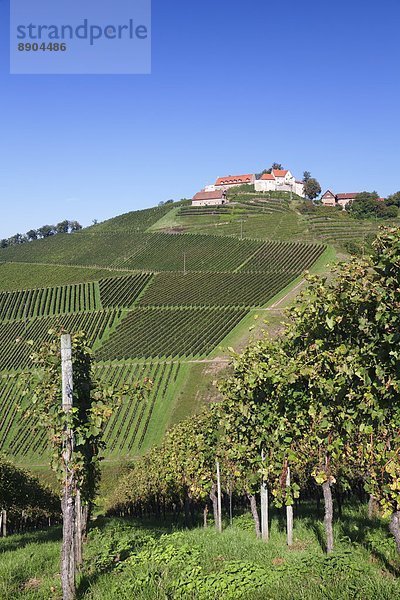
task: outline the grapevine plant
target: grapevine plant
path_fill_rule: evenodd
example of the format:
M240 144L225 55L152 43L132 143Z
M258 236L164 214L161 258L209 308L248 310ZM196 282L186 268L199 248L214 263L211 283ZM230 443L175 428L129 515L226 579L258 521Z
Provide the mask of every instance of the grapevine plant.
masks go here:
M258 341L233 360L233 373L222 385L224 398L216 408L217 420L206 414L171 430L162 447L146 457L146 471L138 462L125 481L125 489L133 489L135 477L140 477L144 493L140 500L142 506L157 496L157 488L147 476L148 470L155 469L160 488L172 504L170 490L184 494L188 480L192 489L205 485L212 489L211 456L219 457L225 480L234 481L236 491L246 495L252 503L253 516L257 522L254 500L262 480L268 484L277 505L291 505L304 490L310 490L315 484L322 487L325 504L325 521L328 551L333 549L333 505L332 488L338 484L343 490L356 480L362 480L365 490L380 507L383 514L390 517L390 529L400 550L400 229L383 229L375 243L375 254L367 259L355 259L336 268L331 279L308 275L308 286L289 313L283 336L279 339ZM134 505L140 499L120 488L115 491L121 505L124 497ZM206 421L215 432L204 437L205 445L198 445L195 440L205 428ZM289 485L287 477L289 466L292 477ZM194 462L199 470L191 468Z
M72 431L74 439L72 458L67 470L73 471L76 488L85 511L86 518L90 516L90 511L96 495L100 478L100 465L105 444L103 438L103 430L115 407L125 399L137 398L144 400L152 382L148 379L123 388L101 387L95 380L92 373L92 352L88 345L85 333L81 332L72 335L73 393L73 408L68 412L64 412L62 408L61 365L60 340L55 331L50 331L53 339L32 354L33 370L25 376L25 386L24 395L29 401L25 414L26 418L40 424L47 432L51 454L51 465L56 474L61 486L64 482L66 466L63 459L63 453L66 431Z

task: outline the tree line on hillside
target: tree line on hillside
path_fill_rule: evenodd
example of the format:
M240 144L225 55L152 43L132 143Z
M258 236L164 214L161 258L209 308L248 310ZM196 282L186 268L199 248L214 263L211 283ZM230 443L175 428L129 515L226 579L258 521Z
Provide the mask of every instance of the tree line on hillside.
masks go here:
M30 242L35 240L48 238L57 234L66 233L72 233L81 230L82 227L78 221L73 221L65 220L55 225L44 225L37 229L32 229L24 234L17 233L9 238L3 239L0 240L0 248L5 248Z
M400 191L388 196L385 200L380 199L379 195L376 191L370 192L364 191L357 195L355 199L346 206L346 210L355 217L361 219L369 218L373 217L381 219L386 219L398 217L398 210L400 206Z
M334 278L308 276L309 285L289 313L284 335L276 340L265 339L252 345L235 358L233 375L222 384L223 400L171 429L162 444L134 462L113 492L109 514L129 515L154 514L161 516L167 511L184 513L188 522L192 513L201 508L206 523L210 505L213 509L215 524L222 522L217 488L222 488L228 507L233 499L249 502L258 537L260 533L259 500L265 516L266 497L272 498L276 506L286 506L290 531L293 504L306 500L324 501L327 551L332 551L334 544L332 523L334 503L340 511L344 497L353 494L366 503L368 497L371 517L375 510L390 518L390 530L400 553L400 333L399 292L400 264L400 229L387 229L382 232L375 244L375 256L367 259L355 259L338 267Z

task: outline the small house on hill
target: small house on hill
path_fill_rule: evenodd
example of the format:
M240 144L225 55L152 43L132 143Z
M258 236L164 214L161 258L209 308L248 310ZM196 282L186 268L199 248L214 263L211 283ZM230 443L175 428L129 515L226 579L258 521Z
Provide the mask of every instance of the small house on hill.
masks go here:
M203 191L199 192L193 197L192 202L192 206L198 206L196 207L207 206L213 206L224 205L227 201L226 196L226 192L222 190L216 190L214 191Z
M321 198L322 204L325 206L332 207L336 206L336 195L328 189L323 195Z
M354 193L347 193L333 194L329 189L322 195L321 200L323 205L328 207L341 206L344 210L347 204L356 198L359 193L358 192Z

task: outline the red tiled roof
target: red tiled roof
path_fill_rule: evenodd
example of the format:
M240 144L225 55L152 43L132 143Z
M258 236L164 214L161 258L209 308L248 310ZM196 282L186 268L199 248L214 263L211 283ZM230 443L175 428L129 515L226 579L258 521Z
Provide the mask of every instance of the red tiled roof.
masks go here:
M218 178L215 185L224 185L241 184L252 183L254 176L253 174L247 174L245 175L229 176Z
M385 198L380 197L376 199L378 200L377 201L381 202L385 202Z
M275 179L273 175L271 174L264 174L261 176L261 180L273 180Z
M332 191L328 189L323 195L322 198L323 198L329 194L334 197L335 197L335 195Z
M224 192L221 190L215 190L217 191L205 192L199 192L193 197L193 201L200 201L216 199L222 199L224 196Z
M288 172L288 170L273 170L272 172L275 177L285 177L285 176Z
M356 193L345 193L337 194L336 197L337 200L355 199L359 194L358 192Z

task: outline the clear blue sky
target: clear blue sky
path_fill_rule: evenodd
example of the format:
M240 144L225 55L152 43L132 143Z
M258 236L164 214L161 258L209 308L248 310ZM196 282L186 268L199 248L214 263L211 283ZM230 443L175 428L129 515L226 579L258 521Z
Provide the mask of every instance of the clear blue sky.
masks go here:
M383 196L400 189L400 89L398 32L400 24L400 3L396 0L334 0L289 0L283 3L254 0L249 2L204 0L197 2L153 0L153 67L151 76L9 76L8 23L8 0L0 0L0 181L1 217L0 238L69 217L85 224L172 198L188 197L219 176L259 171L277 160L299 177L307 169L326 187L338 192L376 189Z

